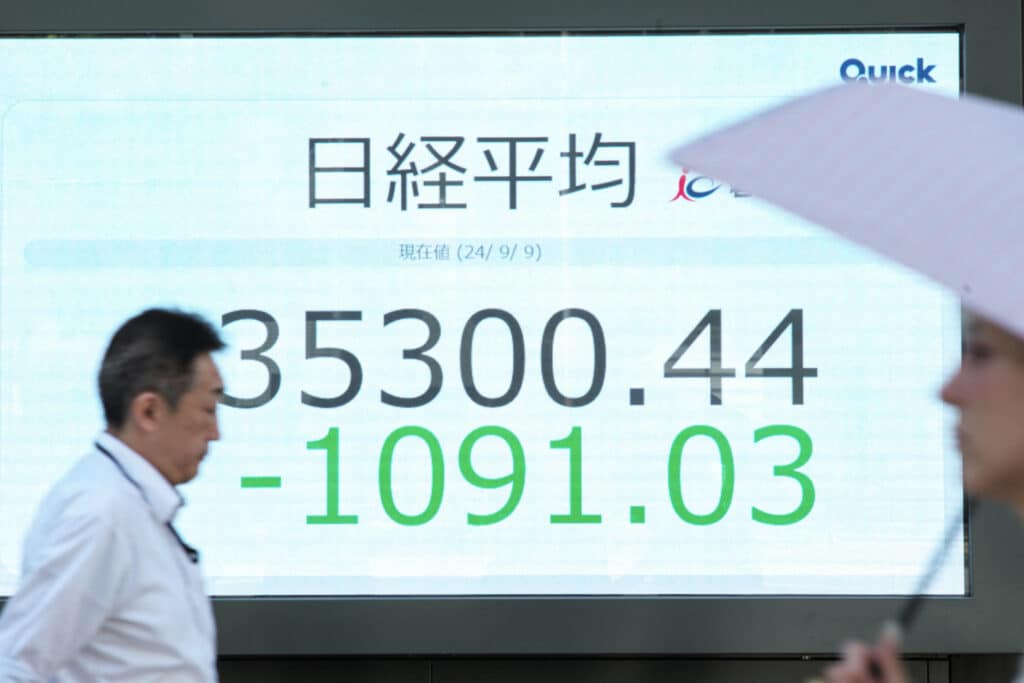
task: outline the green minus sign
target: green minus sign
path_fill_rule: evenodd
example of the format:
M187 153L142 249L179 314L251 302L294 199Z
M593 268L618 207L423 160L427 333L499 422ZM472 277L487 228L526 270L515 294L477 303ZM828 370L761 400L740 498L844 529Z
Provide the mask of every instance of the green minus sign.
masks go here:
M281 477L241 477L241 488L281 488Z

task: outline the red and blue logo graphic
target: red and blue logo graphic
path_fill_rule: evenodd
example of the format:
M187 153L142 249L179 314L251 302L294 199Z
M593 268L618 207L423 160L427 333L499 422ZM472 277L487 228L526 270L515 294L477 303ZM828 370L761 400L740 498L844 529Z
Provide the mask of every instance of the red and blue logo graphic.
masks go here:
M684 168L678 181L678 186L676 195L669 201L673 202L681 198L691 202L708 197L713 194L722 187L722 184L707 176L699 175L688 177L689 169Z

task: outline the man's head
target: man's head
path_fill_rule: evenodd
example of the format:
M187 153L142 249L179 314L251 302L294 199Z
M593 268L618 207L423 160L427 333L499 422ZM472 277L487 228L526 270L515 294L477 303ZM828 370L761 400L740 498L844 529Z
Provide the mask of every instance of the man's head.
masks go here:
M194 478L209 441L219 438L216 416L217 404L223 393L223 385L210 353L224 347L223 341L209 323L194 315L172 310L150 309L126 321L115 333L104 356L99 374L99 388L108 430L147 459L169 482L178 485Z
M1024 341L996 324L979 317L968 317L965 330L962 366L941 390L942 399L958 408L960 417L957 429L957 438L963 461L964 485L969 494L998 499L1011 504L1024 515Z

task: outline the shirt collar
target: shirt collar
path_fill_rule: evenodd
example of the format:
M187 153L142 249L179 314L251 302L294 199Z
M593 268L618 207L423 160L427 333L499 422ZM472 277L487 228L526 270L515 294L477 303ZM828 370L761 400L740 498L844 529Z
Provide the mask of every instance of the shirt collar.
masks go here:
M96 443L110 452L127 474L138 486L142 495L159 521L163 523L170 523L185 501L176 490L151 463L120 440L108 432L101 432L96 438Z

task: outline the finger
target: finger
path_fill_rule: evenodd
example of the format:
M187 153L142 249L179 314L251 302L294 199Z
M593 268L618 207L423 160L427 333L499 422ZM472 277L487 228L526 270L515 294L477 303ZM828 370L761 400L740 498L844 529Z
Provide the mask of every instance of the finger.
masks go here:
M871 650L867 645L857 642L850 642L843 645L841 650L844 663L850 666L852 670L866 673L869 665L871 654Z
M897 652L902 648L903 634L902 628L895 621L888 621L884 623L879 635L878 645L885 647L893 651Z
M825 671L826 678L831 683L870 683L871 679L868 673L868 667L870 650L861 643L852 642L844 644L841 650L842 657L841 661L829 667Z
M826 668L823 673L825 680L829 683L871 683L869 679L864 676L861 670L847 662L842 662Z
M902 632L894 622L888 622L883 628L878 643L872 653L872 658L881 674L882 680L888 683L905 683L907 676L905 668L902 663L901 658Z
M826 667L823 671L822 676L827 683L853 683L848 672L845 664L840 663Z
M906 683L907 679L907 674L900 657L899 652L890 645L884 646L881 645L875 649L873 656L873 660L876 664L881 674L881 681L888 683Z

